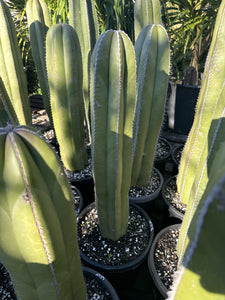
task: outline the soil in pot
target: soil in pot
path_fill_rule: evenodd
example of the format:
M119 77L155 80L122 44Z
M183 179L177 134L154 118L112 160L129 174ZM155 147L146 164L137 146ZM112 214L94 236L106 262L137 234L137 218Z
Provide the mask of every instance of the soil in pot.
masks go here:
M112 241L102 237L98 223L97 210L94 203L83 210L78 219L78 238L81 255L85 262L94 266L104 271L115 272L124 272L136 268L144 260L149 249L154 235L153 225L146 213L140 208L134 205L130 205L127 233L117 241Z
M84 280L85 280L87 291L87 300L94 300L92 299L101 300L119 300L119 299L115 290L112 286L111 284L106 278L96 271L86 267L83 267ZM4 265L0 264L0 299L3 300L17 300L17 299L13 285L12 281L8 272L4 266Z
M147 186L139 187L131 187L129 191L129 199L135 203L136 204L143 204L150 201L154 199L160 194L163 183L163 178L160 172L155 168L153 168L149 181Z
M163 138L159 138L156 148L154 160L154 164L157 169L161 172L163 173L165 171L166 165L169 161L170 163L170 157L172 149L172 147L170 143L165 139Z
M95 299L98 300L119 300L118 296L115 290L109 281L102 275L98 272L93 269L85 267L83 267L83 272L85 281L87 288L87 300Z
M178 172L178 168L180 163L181 158L184 146L182 143L181 145L179 145L175 146L173 150L172 149L172 153L171 155L175 170L176 170L176 174Z
M181 202L179 194L177 191L176 178L176 176L172 176L172 177L166 180L163 186L162 191L162 195L164 200L169 207L169 211L172 217L174 217L178 218L182 220L184 217L184 216L186 209L186 205Z
M78 237L81 254L84 264L100 271L112 284L116 290L120 299L127 300L133 300L142 295L144 299L155 299L153 292L153 282L148 271L147 262L147 257L151 243L152 243L154 232L152 223L144 210L135 205L131 205L129 219L127 234L118 240L117 242L106 239L104 239L101 235L98 223L97 211L94 202L83 210L78 219Z
M177 245L179 234L180 224L175 224L165 228L157 234L154 240L149 254L148 261L149 270L151 274L159 293L164 299L167 297L167 293L171 287L173 283L173 276L177 268L178 259L176 247Z

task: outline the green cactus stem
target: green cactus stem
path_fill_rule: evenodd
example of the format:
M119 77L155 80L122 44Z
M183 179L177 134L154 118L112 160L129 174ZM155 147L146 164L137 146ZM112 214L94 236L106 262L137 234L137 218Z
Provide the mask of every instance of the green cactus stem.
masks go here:
M169 65L169 43L166 31L162 25L147 25L141 32L136 42L135 47L137 66L137 95L136 108L134 122L133 145L133 159L131 185L137 187L146 186L150 177L153 165L155 151L163 118L168 83Z
M18 299L46 299L51 300L68 299L86 299L86 291L82 271L77 238L76 217L73 205L73 196L60 162L54 151L36 132L24 127L20 126L14 128L0 129L0 188L1 192L0 203L0 259L10 273Z
M204 193L201 198L199 204L193 217L189 228L186 228L190 240L187 248L183 256L179 267L174 279L174 284L169 299L224 299L225 291L224 281L225 275L225 259L224 255L225 251L224 232L225 208L225 143L223 143L218 151L212 164L208 183Z
M83 169L87 161L87 154L84 141L85 133L84 123L85 113L84 102L82 88L82 60L79 42L77 35L73 27L67 24L57 24L50 27L47 34L46 41L46 55L48 78L50 91L51 105L53 121L57 139L60 146L60 151L63 162L66 168L71 171L74 171Z
M134 16L135 36L135 40L137 39L141 31L144 27L148 25L153 24L157 25L158 24L162 24L161 17L161 12L160 1L158 0L136 0L134 6Z
M81 49L83 66L83 88L85 103L86 120L87 126L90 132L90 126L89 122L90 114L89 84L90 80L89 79L89 74L90 62L91 54L94 48L95 44L98 39L99 35L99 29L96 10L95 5L95 0L69 0L69 24L74 28L78 35L79 40Z
M95 184L96 200L100 229L103 236L112 240L117 240L126 233L128 220L129 208L129 203L128 194L130 185L131 169L132 147L132 126L134 114L135 100L135 80L136 76L135 55L132 43L128 37L124 32L109 30L102 35L97 42L92 55L91 64L91 82L90 89L91 111L92 137L92 159L94 180Z
M18 45L18 41L14 24L8 7L6 3L2 0L0 0L0 62L0 75L4 84L10 100L17 115L20 124L22 125L31 124L31 113L28 96L27 85L26 77L23 68L22 59L20 51Z
M223 1L218 12L217 20L215 26L212 40L208 55L204 72L203 79L196 110L194 121L186 144L185 145L180 165L179 174L177 180L177 187L183 203L187 203L188 201L189 192L195 179L195 173L198 168L200 159L202 155L203 145L204 145L210 148L210 142L208 145L208 133L212 120L219 120L224 106L224 99L222 96L224 86L223 84L225 73L225 60L219 49L224 49L225 43L223 38L225 35L225 28L224 30L225 20L224 16L225 12L224 8L225 4Z
M37 71L38 76L43 98L45 108L48 115L51 123L53 123L52 120L49 91L48 80L46 66L46 61L45 44L46 36L48 29L51 25L48 9L47 5L46 5L45 1L41 0L28 0L26 4L26 11L29 29L30 38L32 54L35 64Z
M3 82L0 76L0 127L5 127L10 124L15 125L13 126L19 125L19 120L18 122L17 116L15 112L6 90Z
M211 46L210 47L204 73L204 78L200 92L194 122L183 153L179 172L177 180L178 189L182 202L187 203L187 208L181 229L181 236L187 235L187 229L191 222L193 216L207 185L212 164L216 154L220 146L225 140L224 136L225 124L225 90L224 86L225 70L225 61L224 57L221 53L225 45L224 43L225 31L224 27L225 23L225 1L222 1L218 14L216 22ZM181 258L188 244L188 235L178 240L178 254Z

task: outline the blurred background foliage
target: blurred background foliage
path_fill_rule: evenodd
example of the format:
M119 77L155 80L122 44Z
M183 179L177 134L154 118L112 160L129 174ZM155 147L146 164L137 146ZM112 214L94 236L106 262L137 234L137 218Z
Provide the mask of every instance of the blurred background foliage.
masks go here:
M162 19L169 35L171 52L171 80L190 85L199 85L199 73L203 72L206 57L211 40L216 16L221 0L160 0L161 5ZM96 8L99 21L100 34L109 29L120 29L125 31L134 43L134 8L135 0L95 0ZM21 50L24 66L28 81L28 88L29 94L40 92L38 81L31 53L27 23L25 10L26 0L5 0L11 9L17 32L19 46ZM53 24L61 22L68 22L68 0L45 0L48 6L51 18Z

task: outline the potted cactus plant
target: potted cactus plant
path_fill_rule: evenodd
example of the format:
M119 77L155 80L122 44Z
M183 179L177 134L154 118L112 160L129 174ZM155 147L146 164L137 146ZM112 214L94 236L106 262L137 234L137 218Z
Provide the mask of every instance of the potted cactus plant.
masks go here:
M145 259L153 237L153 226L147 214L139 208L129 205L129 199L128 194L130 185L132 156L132 128L135 106L135 89L136 71L134 47L128 36L122 31L109 30L100 36L93 51L91 62L91 83L90 87L91 111L92 153L92 163L95 188L95 203L86 209L80 216L78 222L78 233L81 256L86 263L94 265L105 272L125 272L138 266Z
M167 33L162 25L158 24L152 24L143 28L138 37L135 44L135 49L137 65L137 92L136 107L134 121L133 144L133 153L131 182L131 186L137 188L146 187L149 183L149 179L152 171L154 171L161 181L158 188L158 192L154 197L158 195L161 189L163 181L161 174L153 168L154 159L156 147L159 137L164 114L164 111L168 81L169 65L169 45ZM130 199L138 203L149 201L149 199L154 199L152 195L147 195L143 194L138 190L139 194L143 196L138 199L130 193Z
M180 299L183 289L188 297L193 297L192 291L199 298L204 298L212 296L224 298L225 291L220 279L224 280L225 273L222 267L224 258L223 251L224 251L222 234L218 234L223 227L224 213L224 145L225 141L224 136L224 110L225 102L223 85L225 76L225 63L224 56L220 54L224 46L224 40L225 34L224 27L225 1L223 0L221 4L218 12L211 45L209 51L206 63L202 85L200 93L193 125L189 136L184 148L177 180L177 186L181 201L187 205L186 212L181 226L177 245L178 265L178 271L175 281L175 287L171 293L171 299ZM214 274L218 274L215 279ZM191 284L187 284L188 280Z

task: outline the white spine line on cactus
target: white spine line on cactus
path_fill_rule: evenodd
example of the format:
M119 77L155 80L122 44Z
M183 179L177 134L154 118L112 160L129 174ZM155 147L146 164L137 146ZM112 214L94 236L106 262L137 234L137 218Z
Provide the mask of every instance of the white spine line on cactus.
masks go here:
M191 151L189 151L189 155L187 155L187 162L185 171L182 185L180 195L180 196L182 200L182 196L186 179L188 167L190 163L190 159L195 148L195 143L196 145L198 135L200 128L202 119L203 111L205 104L208 92L210 82L211 74L210 72L209 75L207 83L206 91L205 93L203 102L200 115L199 122L193 145ZM225 11L223 11L223 12L220 24L217 35L216 45L212 56L210 61L210 65L209 70L214 63L214 59L213 59L216 54L216 51L218 46L219 36L223 23L224 15ZM216 108L215 106L212 117L212 119L215 113Z
M7 31L7 41L9 41L9 43L10 51L7 51L7 53L13 53L12 44L11 46L10 40L10 36L8 31L8 27L7 24L4 23L1 27L1 32L2 30L3 25ZM6 61L5 59L1 62L4 63L5 67L3 68L5 69L7 74L8 82L10 82L10 80L8 72L9 68L8 69L6 65ZM7 90L8 93L11 100L13 97L13 92L11 88L11 86L9 83L8 88L10 90ZM6 51L4 51L2 47L3 43L1 42L0 44L2 55L3 56L5 57L4 54ZM2 6L3 14L6 14L4 7L4 5ZM3 21L5 20L4 17L0 16L2 22ZM2 37L0 37L1 41L2 39ZM16 80L18 81L17 77ZM13 106L14 108L14 103Z
M40 221L38 217L38 215L33 198L32 194L23 164L17 145L14 137L14 133L9 131L8 135L9 137L15 152L18 163L21 171L25 186L26 190L26 197L29 203L32 210L35 221L39 235L43 245L48 262L48 265L50 269L53 279L53 283L56 290L57 298L58 299L60 300L61 298L59 290L58 282L57 281L55 272L54 267L52 263L53 261L51 257L50 251L44 236L43 229Z
M192 218L194 208L196 207L196 202L198 193L202 179L204 175L204 172L207 166L207 164L213 149L217 135L220 128L220 126L222 122L222 118L224 117L225 113L225 107L224 109L217 124L213 137L211 145L205 162L202 169L200 178L198 182L196 190L192 204L189 215L187 228L189 228ZM184 246L187 234L187 230L184 235L184 237L181 249L180 258L184 256L182 254L184 250ZM224 80L222 91L225 86L225 82ZM180 261L180 259L178 263L179 265Z
M103 39L107 32L106 30L100 37L96 55L96 57L94 65L94 70L93 95L93 126L92 130L93 134L93 141L92 141L94 146L92 148L92 168L94 176L95 179L95 176L95 138L95 134L96 134L95 130L96 126L96 122L95 107L98 106L98 102L96 99L96 95L95 93L96 89L97 67L97 63L99 58L99 54ZM96 194L96 206L98 206L98 199Z
M193 241L186 252L185 255L182 265L175 274L173 286L171 290L168 294L169 297L166 299L170 300L174 299L178 287L181 279L185 271L188 267L191 260L194 254L194 252L198 244L201 231L202 227L204 223L205 217L209 209L209 207L212 203L215 198L217 196L221 203L217 207L218 211L220 211L225 210L225 204L224 191L222 187L225 183L225 174L223 174L223 175L218 182L212 189L212 190L205 200L204 204L199 213L199 216L197 221L196 228L194 236Z
M148 0L145 0L146 10L147 24L149 24L149 11L148 4Z
M119 81L118 94L117 113L117 120L116 145L116 182L117 183L118 179L118 165L119 159L118 155L119 149L118 150L119 144L118 140L119 136L119 131L120 115L121 97L121 90L122 84L121 71L122 65L121 61L120 44L120 35L118 31L116 32L117 36L118 49L119 57ZM117 200L118 185L116 184L115 194L115 199ZM115 211L117 212L117 202L116 200L115 203ZM115 216L117 219L117 214L116 212ZM117 220L116 220L116 224L117 224Z
M142 102L142 94L145 80L147 64L148 60L148 50L150 46L152 33L154 26L154 24L151 28L149 35L148 41L146 54L145 55L144 70L142 74L141 84L141 88L138 87L137 90L138 94L137 96L138 98L135 105L136 107L136 114L135 118L136 120L135 125L136 130L134 133L134 140L132 154L132 163L133 163L136 151L138 134L139 130L140 119ZM138 76L140 74L137 74L136 86L137 86ZM137 67L137 72L138 70L138 65Z
M91 51L91 36L90 27L90 23L88 11L87 0L83 0L85 3L85 10L87 22L87 26L88 38L89 48Z

